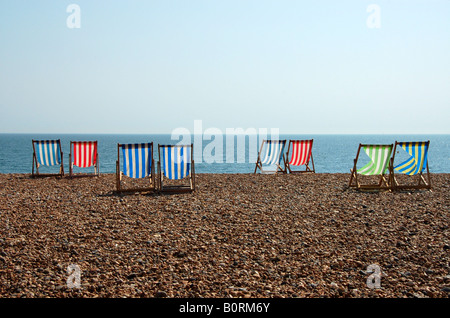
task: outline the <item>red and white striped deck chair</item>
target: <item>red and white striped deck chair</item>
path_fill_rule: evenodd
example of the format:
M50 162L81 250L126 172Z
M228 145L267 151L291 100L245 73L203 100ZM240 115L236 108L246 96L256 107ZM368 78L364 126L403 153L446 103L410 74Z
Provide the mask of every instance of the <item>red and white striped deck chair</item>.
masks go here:
M290 173L303 172L311 172L315 173L313 157L312 153L313 139L309 140L289 140L288 150L287 154L289 159L289 154L291 150L290 160L286 162L286 168ZM292 166L305 166L305 170L291 170ZM310 167L310 162L312 167Z
M78 176L99 176L98 152L97 145L97 141L71 141L70 145L69 164L70 162L69 171L69 177ZM94 167L94 173L78 174L74 174L73 167L75 166L81 168L85 168Z

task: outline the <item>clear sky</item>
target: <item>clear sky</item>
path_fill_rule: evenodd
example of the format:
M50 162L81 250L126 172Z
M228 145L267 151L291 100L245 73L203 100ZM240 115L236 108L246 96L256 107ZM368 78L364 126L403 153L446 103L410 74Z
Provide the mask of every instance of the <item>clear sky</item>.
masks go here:
M279 128L281 133L315 134L354 133L368 134L413 133L450 133L450 0L326 0L312 1L290 0L89 0L37 0L0 0L0 133L171 133L174 128L183 127L193 131L194 120L202 120L203 128ZM80 12L67 10L72 4L78 5Z

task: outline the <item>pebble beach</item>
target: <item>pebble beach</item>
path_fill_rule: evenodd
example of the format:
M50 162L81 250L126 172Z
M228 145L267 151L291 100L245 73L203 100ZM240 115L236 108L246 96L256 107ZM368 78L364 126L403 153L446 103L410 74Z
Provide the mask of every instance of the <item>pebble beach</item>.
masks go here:
M318 173L314 174L196 174L196 192L177 194L115 194L115 174L108 174L87 178L31 178L29 174L0 174L0 297L5 298L139 297L150 298L316 298L321 297L354 298L448 298L450 294L450 174L432 174L432 190L363 192L348 187L349 173L335 174ZM76 266L79 285L70 284Z

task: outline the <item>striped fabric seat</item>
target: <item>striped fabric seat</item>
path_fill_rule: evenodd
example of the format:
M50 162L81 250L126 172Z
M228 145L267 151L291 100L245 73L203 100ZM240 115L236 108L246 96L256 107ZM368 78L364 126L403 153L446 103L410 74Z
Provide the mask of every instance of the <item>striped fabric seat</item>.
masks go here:
M116 162L116 191L120 193L125 192L154 192L156 189L153 154L153 142L149 143L118 144L117 152L118 158ZM120 154L122 154L123 161L121 167L121 158ZM123 179L123 175L132 179Z
M153 143L140 143L138 144L124 144L120 145L122 151L123 159L123 173L127 176L131 178L144 178L149 176L152 172L152 152Z
M267 146L265 156L261 163L264 165L270 165L279 164L281 161L285 146L286 142L286 140L267 140Z
M35 146L35 150L37 161L40 164L38 165L47 166L61 165L61 149L60 140L38 140L34 142Z
M188 145L158 145L158 154L159 158L158 165L158 170L159 190L162 192L191 192L195 191L195 170L193 156L193 144Z
M313 156L312 158L312 153L313 139L309 140L290 140L288 148L287 155L291 154L290 161L286 163L286 170L291 173L300 172L315 172L314 163ZM305 170L295 170L291 169L291 166L305 166ZM312 168L309 166L311 161Z
M165 177L169 179L176 180L182 179L186 177L190 174L191 168L191 146L173 145L159 145L159 150L162 155L162 170Z
M97 163L97 141L72 141L73 149L73 164L78 167L83 168L91 167Z
M423 172L427 165L427 158L429 145L429 141L425 142L402 142L396 143L402 148L410 155L409 159L408 159L394 167L395 171L408 175L415 175Z
M63 156L60 139L56 140L32 140L33 150L33 156L32 177L39 176L64 176L63 160ZM42 166L50 167L55 166L59 166L59 173L45 173L43 174L39 172L39 168ZM45 168L52 170L55 168Z
M431 190L431 175L429 171L428 160L428 154L430 141L406 142L400 142L396 141L395 145L393 158L391 160L394 167L392 170L392 185L394 190L415 189L427 189ZM395 165L395 157L397 146L399 146L405 151L409 158L397 165ZM394 172L398 172L403 175L402 177L396 176Z
M311 156L312 144L313 140L294 140L296 141L292 141L292 147L293 145L291 159L289 163L291 165L299 166L304 165L309 162Z
M363 167L357 170L358 173L362 175L380 175L385 173L387 169L391 155L392 151L392 145L364 145L363 148L365 152L369 157L371 161Z
M284 151L286 143L286 140L263 140L259 151L254 173L256 173L258 168L261 170L261 173L276 173L279 171L286 173L285 167L286 163ZM276 165L276 170L270 170L265 168ZM261 155L264 150L264 156L262 159ZM280 163L284 160L283 164Z
M80 176L99 176L98 153L98 146L97 141L70 141L69 168L69 177ZM94 174L90 173L82 174L75 174L73 167L75 166L82 168L94 167Z
M360 190L392 190L391 179L392 166L391 164L392 160L391 155L393 151L394 144L383 145L385 144L359 144L358 151L354 160L353 169L351 169L351 175L349 183L349 187L355 187ZM360 154L362 148L370 160L370 161L361 168L357 169L357 166ZM377 179L377 183L372 182ZM386 174L388 172L388 177Z

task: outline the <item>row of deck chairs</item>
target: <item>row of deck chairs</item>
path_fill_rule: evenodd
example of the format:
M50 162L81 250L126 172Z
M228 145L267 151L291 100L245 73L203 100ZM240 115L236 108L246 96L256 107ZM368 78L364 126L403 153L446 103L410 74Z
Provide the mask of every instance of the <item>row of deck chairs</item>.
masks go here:
M156 180L155 167L153 157L153 142L136 144L118 144L117 152L118 156L116 164L116 191L121 192L154 191L158 189L162 191L195 191L195 172L193 156L193 144L187 145L158 145L158 180ZM431 181L427 159L428 155L429 141L423 142L396 142L393 144L360 144L356 156L350 178L349 187L371 190L386 189L431 189ZM315 172L312 150L313 140L289 140L287 153L284 152L287 140L263 140L258 155L254 173L259 169L263 173L276 173ZM55 175L64 176L63 157L60 140L33 140L33 161L32 176L39 176L39 166L47 166L60 165L60 173ZM74 165L81 168L94 167L94 175L99 175L97 141L71 141L69 160L70 164L69 177L74 176L73 169ZM394 161L397 147L404 149L409 156L406 160L394 166ZM398 180L395 172L410 176L417 176L417 183L401 184ZM124 183L133 184L133 182L127 182L123 178L138 179L148 179L149 183L145 187L125 186ZM371 160L361 168L357 168L357 164L362 149ZM169 180L181 180L188 179L189 185L171 184ZM375 178L376 183L365 183L364 177ZM297 170L293 167L305 166L304 170ZM121 166L120 161L121 153L123 161ZM426 168L426 180L423 176ZM165 180L169 181L165 186Z
M153 142L148 143L118 144L117 148L116 175L116 192L151 192L155 191L170 192L190 192L195 190L195 172L193 156L193 144L187 145L158 145L158 177L155 173L155 163L153 159ZM33 146L33 158L32 177L45 176L64 176L63 154L60 139L56 140L32 140ZM99 176L99 164L97 146L97 141L71 141L69 159L69 177L92 176ZM47 174L39 173L39 166L56 166L60 166L59 173ZM75 174L73 169L75 165L80 168L94 167L94 173Z
M284 152L287 140L263 140L258 155L254 173L257 173L258 169L259 169L261 173L276 173L280 172L282 173L315 172L313 156L312 153L313 139L309 140L289 140L287 152ZM305 167L303 168L297 168L295 167Z
M428 152L430 141L410 142L400 142L396 141L395 144L359 144L350 179L349 186L362 190L394 190L417 189L431 189L431 179L428 164ZM402 148L407 154L407 159L398 164L395 164L395 157L398 147ZM357 168L361 150L366 153L370 161L362 167ZM398 180L402 177L402 181Z
M431 189L431 179L427 160L430 141L412 142L400 142L396 141L395 144L360 144L356 156L350 178L349 187L354 187L361 190L393 190L416 189ZM263 140L258 155L254 173L259 170L263 173L272 173L315 172L312 150L313 140L289 140L288 149L286 153L284 151L287 141L285 140ZM407 159L398 164L395 164L395 154L398 147L404 149L407 155ZM357 164L360 157L361 148L366 153L370 160L367 164L360 168L357 168ZM293 166L304 166L305 170L294 170ZM405 179L403 175L410 176L409 180ZM400 181L399 173L402 176Z
M129 144L118 144L118 159L116 163L116 188L117 192L152 192L157 190L163 192L191 192L195 190L195 170L193 152L193 144L187 145L158 145L158 160L157 164L158 174L158 179L156 180L154 160L153 159L153 142L149 143ZM133 182L133 179L148 179L149 183L143 187ZM123 161L120 165L120 151L122 154ZM128 178L128 183L123 179Z
M63 151L62 153L61 142L58 138L58 140L32 140L33 148L33 158L32 175L33 177L42 176L64 176ZM70 141L69 168L69 175L74 177L73 168L75 166L82 168L94 167L94 175L99 175L99 171L97 145L97 141ZM60 166L59 173L45 174L39 172L39 166Z

